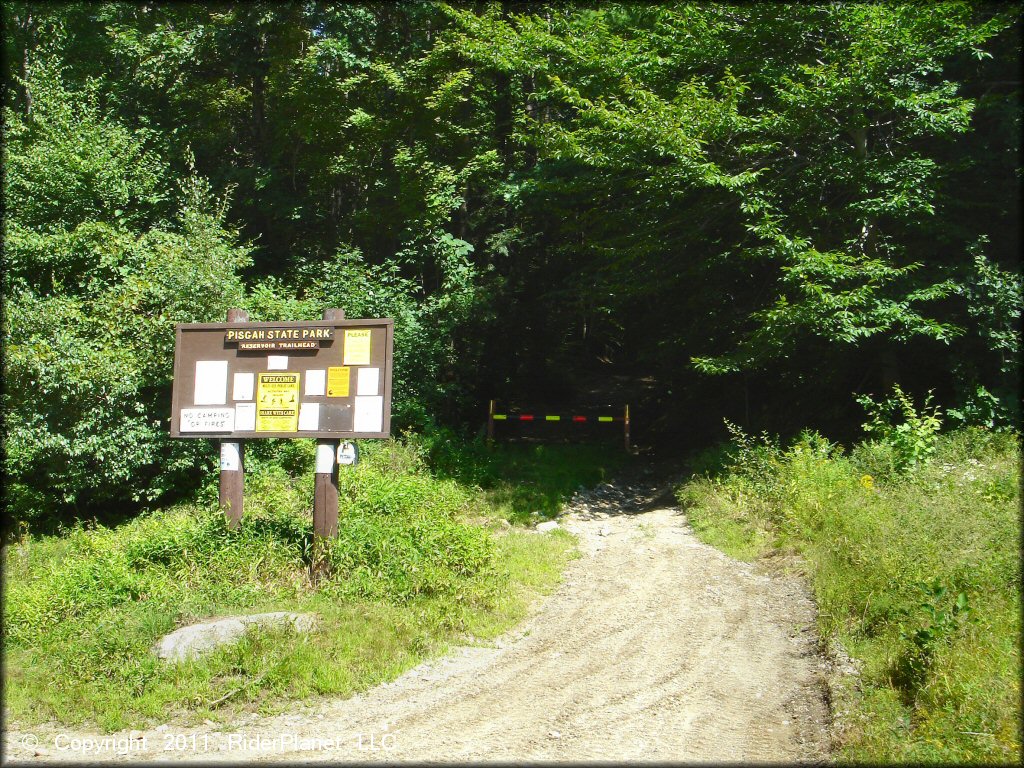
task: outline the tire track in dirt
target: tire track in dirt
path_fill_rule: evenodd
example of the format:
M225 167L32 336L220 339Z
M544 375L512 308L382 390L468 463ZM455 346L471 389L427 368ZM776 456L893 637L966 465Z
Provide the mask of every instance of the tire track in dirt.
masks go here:
M245 761L256 759L392 761L628 760L742 762L824 762L829 758L828 713L823 693L826 665L817 652L813 604L798 577L768 573L756 566L736 561L696 540L679 508L650 504L656 489L606 487L574 499L560 523L580 539L581 557L569 564L559 590L540 604L524 624L489 647L462 648L407 672L400 679L345 700L326 701L290 714L247 720L228 731L207 726L174 731L206 742L206 751L171 755L160 751L160 731L144 732L149 748L126 759L156 758ZM28 757L9 751L9 758Z

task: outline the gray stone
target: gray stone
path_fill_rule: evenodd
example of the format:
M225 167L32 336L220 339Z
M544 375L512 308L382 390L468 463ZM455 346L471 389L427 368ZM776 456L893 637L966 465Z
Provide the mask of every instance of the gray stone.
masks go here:
M240 640L250 626L257 626L261 628L277 628L292 627L298 632L308 632L316 623L316 615L285 612L266 613L226 617L213 621L196 624L180 628L162 638L152 650L159 658L171 661L179 661L197 657L219 646L234 643Z
M560 527L557 521L547 521L540 523L536 526L536 530L541 533L551 531L556 529Z

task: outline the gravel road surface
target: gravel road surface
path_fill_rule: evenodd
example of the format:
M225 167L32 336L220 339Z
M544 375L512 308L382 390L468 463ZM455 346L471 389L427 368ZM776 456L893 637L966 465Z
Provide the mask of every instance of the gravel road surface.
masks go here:
M824 695L826 670L813 626L814 607L800 579L734 560L697 540L666 489L639 483L600 486L573 499L558 522L579 538L581 557L569 564L559 590L538 604L527 621L489 646L457 648L445 657L419 666L392 682L345 700L320 701L271 718L250 715L229 727L212 723L182 729L171 723L150 730L110 735L65 732L54 726L29 730L7 732L7 760L185 760L390 761L543 761L826 762L829 754L828 711ZM95 750L84 754L87 740L119 739Z

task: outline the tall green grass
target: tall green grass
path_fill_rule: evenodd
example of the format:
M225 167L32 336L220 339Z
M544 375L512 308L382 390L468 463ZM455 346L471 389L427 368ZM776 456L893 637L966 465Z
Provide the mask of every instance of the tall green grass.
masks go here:
M888 444L868 441L847 452L816 435L806 434L786 449L766 438L756 440L740 435L727 455L704 456L704 469L677 491L697 534L735 556L749 560L774 549L799 553L818 601L822 635L838 638L862 669L859 678L848 683L839 707L851 706L852 714L844 719L839 757L847 760L878 762L1018 762L1021 756L1020 637L1020 453L1018 436L972 428L941 436L929 461L905 471Z
M293 700L320 694L349 694L390 678L453 642L473 642L493 637L523 616L530 598L553 587L574 545L567 535L538 537L497 525L502 516L479 489L431 474L420 449L394 441L367 446L360 464L341 473L339 485L339 534L328 550L333 575L314 589L307 577L312 539L312 441L296 441L275 461L256 451L247 464L245 513L239 531L228 530L215 502L216 485L209 484L197 503L158 510L114 528L79 525L57 536L26 537L5 549L6 592L5 617L7 704L16 721L92 722L111 730L170 718L230 717L242 707L273 712ZM214 616L269 610L310 611L321 617L313 633L259 632L201 659L172 665L156 659L150 650L157 640L173 628Z
M595 485L604 481L633 460L621 447L596 444L558 444L496 443L489 446L482 440L465 441L449 430L435 429L429 433L415 436L412 441L438 475L482 490L490 504L508 521L517 524L530 524L555 517L565 502L581 487Z

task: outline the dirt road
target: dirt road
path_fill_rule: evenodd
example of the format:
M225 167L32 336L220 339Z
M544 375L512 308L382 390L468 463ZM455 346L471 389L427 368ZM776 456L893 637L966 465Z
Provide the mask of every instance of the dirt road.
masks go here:
M582 557L570 564L558 592L539 605L530 620L492 646L457 649L445 658L418 667L393 682L347 700L332 701L276 717L247 719L228 732L212 726L133 732L135 747L120 755L95 753L90 759L184 759L246 761L255 759L428 761L599 760L823 762L828 759L827 710L823 694L824 661L818 656L813 624L813 606L799 580L740 563L699 542L689 530L684 515L654 488L605 486L573 501L560 523L579 537ZM48 753L35 759L82 759L83 753L54 748L53 734L39 732L40 746ZM18 743L21 734L10 734L8 759L29 758L34 754Z

